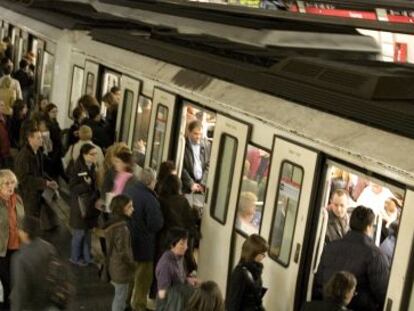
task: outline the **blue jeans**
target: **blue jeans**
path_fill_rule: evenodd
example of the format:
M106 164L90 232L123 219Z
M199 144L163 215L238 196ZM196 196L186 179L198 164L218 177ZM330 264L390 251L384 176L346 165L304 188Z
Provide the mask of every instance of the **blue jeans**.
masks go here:
M71 247L71 260L78 263L82 260L86 263L91 263L91 252L90 254L91 246L91 234L89 229L82 230L80 229L74 229L72 238Z
M122 284L120 283L116 283L112 281L111 283L112 283L115 289L115 292L112 304L112 311L124 311L126 306L126 300L128 296L129 287L129 283Z

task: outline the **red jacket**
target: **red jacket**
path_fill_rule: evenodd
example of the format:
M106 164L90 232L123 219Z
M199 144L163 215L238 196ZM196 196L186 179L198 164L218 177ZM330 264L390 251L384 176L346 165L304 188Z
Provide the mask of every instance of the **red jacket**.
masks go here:
M7 128L6 121L3 115L1 113L0 116L0 159L3 159L10 156L10 142Z

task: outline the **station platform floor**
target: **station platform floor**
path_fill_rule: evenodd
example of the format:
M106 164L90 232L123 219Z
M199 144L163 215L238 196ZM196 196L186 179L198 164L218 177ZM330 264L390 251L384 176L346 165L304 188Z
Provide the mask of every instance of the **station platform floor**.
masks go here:
M98 266L93 264L85 267L79 267L69 263L71 236L70 229L68 225L69 217L69 207L63 198L59 198L55 204L53 209L57 215L58 221L58 227L52 231L43 233L43 238L53 244L57 249L61 257L66 260L73 275L74 284L76 291L71 303L67 310L72 311L78 310L91 311L110 311L113 294L113 286L109 283L102 282L98 276Z

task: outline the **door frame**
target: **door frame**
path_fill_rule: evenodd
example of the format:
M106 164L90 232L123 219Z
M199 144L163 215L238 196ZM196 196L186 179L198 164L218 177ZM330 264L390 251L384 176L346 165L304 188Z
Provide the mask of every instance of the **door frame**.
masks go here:
M93 83L92 90L91 96L96 97L97 92L97 88L99 77L99 72L100 64L87 58L85 58L84 69L84 78L82 90L82 94L87 94L86 92L88 77L89 74L93 74L95 78L94 79Z

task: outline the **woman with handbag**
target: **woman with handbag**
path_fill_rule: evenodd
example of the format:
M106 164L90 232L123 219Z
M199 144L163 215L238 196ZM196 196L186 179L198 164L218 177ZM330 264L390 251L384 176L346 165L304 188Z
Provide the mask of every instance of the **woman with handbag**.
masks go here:
M115 289L115 293L112 304L112 311L122 311L125 309L130 283L133 279L135 267L134 262L131 245L131 236L127 225L127 221L131 216L134 210L132 201L127 195L116 195L111 202L111 208L113 216L105 230L107 267L111 281Z
M263 311L265 310L262 304L262 299L267 289L264 288L262 284L262 278L263 266L262 262L265 257L268 250L268 244L265 239L257 234L251 234L243 244L240 260L238 264L234 269L230 278L230 285L226 301L226 311Z
M95 204L99 198L99 193L96 182L96 175L95 166L97 159L97 151L95 146L87 143L81 147L79 156L69 174L69 185L72 195L72 202L70 212L70 218L69 223L73 230L71 246L71 253L70 262L79 266L85 266L92 262L90 250L91 248L91 234L90 229L96 226L100 211L95 208Z

